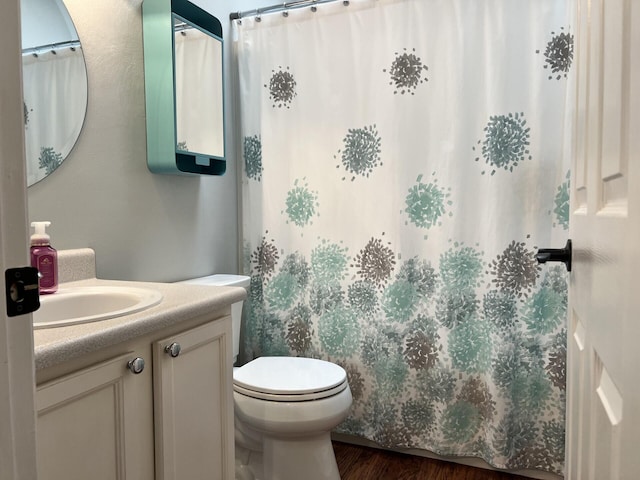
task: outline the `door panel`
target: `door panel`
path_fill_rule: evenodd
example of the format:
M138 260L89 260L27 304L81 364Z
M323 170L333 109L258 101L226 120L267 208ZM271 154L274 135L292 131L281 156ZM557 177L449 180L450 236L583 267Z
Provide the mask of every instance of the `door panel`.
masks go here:
M574 264L570 285L570 316L568 342L567 430L567 478L574 480L611 480L640 478L640 464L636 450L640 440L640 394L637 370L640 366L640 356L636 338L640 338L640 290L636 287L640 263L640 189L634 188L640 179L639 161L640 151L640 89L640 3L633 0L579 0L575 28L576 56L576 116L574 128L574 152L571 200L571 232L574 248Z

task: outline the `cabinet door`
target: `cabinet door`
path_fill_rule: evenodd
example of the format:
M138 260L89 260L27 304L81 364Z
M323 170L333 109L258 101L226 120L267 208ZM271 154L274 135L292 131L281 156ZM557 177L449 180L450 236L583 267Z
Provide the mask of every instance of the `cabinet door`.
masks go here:
M152 376L150 367L135 376L127 367L128 360L144 355L130 353L51 381L36 388L37 421L36 426L38 480L122 480L126 479L152 480L154 472L153 451ZM147 359L150 348L146 347Z
M233 420L231 319L227 317L167 338L154 344L154 406L156 433L156 480L230 480L234 478L234 441Z

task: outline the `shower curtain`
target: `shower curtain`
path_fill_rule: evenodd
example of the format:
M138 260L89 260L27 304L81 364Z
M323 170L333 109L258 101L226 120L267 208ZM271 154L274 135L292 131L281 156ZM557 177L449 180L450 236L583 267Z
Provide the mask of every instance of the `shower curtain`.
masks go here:
M351 413L337 431L369 439L384 447L424 449L443 455L477 456L498 468L563 471L564 453L565 369L567 297L567 275L564 265L537 265L536 247L563 246L568 235L568 150L569 113L565 107L574 50L568 2L551 0L364 0L332 3L234 21L233 32L237 56L243 163L241 185L244 271L252 277L243 342L245 360L264 355L308 356L329 360L345 367L354 401Z
M220 70L222 50L220 42L195 27L174 32L174 64L176 104L176 132L178 149L191 152L222 156L224 152L223 139L224 134L223 110L220 106L222 99L222 76ZM208 134L211 132L220 132L215 135ZM202 114L203 109L207 114ZM207 108L197 108L202 106Z
M23 54L23 82L25 137L25 151L27 162L28 185L34 184L55 170L69 154L79 135L83 124L87 102L87 78L82 50L79 44L74 48L44 49L35 54L29 53Z

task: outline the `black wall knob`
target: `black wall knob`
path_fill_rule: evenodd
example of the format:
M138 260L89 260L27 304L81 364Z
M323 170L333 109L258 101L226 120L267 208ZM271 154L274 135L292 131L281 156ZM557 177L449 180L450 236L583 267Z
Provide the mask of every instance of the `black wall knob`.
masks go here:
M572 242L569 238L564 248L558 249L539 249L536 255L536 259L538 263L555 262L561 262L565 264L567 271L571 272L572 256Z

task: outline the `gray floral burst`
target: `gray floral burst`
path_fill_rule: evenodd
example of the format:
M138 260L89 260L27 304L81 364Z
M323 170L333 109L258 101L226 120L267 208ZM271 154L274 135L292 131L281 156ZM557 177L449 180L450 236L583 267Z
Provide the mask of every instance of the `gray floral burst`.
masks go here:
M412 52L408 53L406 48L404 48L404 53L395 53L396 58L393 62L389 72L391 79L389 84L395 86L394 94L401 93L399 94L411 93L413 96L418 85L428 81L425 75L423 79L423 73L428 70L428 67L422 63L421 59L415 55L415 48L412 49ZM382 72L388 72L385 68Z
M551 32L553 37L547 44L544 54L545 58L544 69L550 69L552 74L547 79L553 79L555 74L556 81L564 77L566 78L572 64L574 51L574 38L571 34L562 32L558 34ZM538 49L535 53L539 53Z
M296 90L296 82L293 76L289 71L289 66L284 71L282 66L278 66L279 70L273 70L269 85L264 85L264 87L269 89L270 97L273 102L273 107L281 108L284 106L289 109L293 99L297 95Z
M27 103L23 101L23 110L24 122L25 128L28 124L29 122L29 114L30 110L28 108L26 104Z
M539 275L540 268L536 261L534 252L527 249L525 242L517 242L514 240L499 256L490 263L490 273L494 275L492 282L502 290L509 292L520 298L523 294L530 294L534 285Z
M395 255L392 249L383 244L382 240L376 238L372 238L365 247L365 248L358 253L356 257L354 266L358 268L357 274L364 279L381 288L389 278L395 266Z
M254 266L256 271L262 274L266 278L270 277L274 270L279 258L278 250L274 243L267 241L264 236L261 243L251 255L251 261Z

